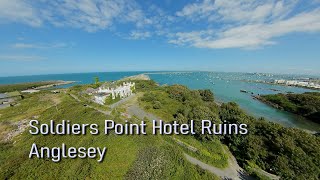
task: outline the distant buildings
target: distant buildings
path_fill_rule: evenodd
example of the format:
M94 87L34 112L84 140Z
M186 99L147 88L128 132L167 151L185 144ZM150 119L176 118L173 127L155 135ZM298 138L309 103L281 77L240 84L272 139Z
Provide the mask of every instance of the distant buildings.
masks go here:
M93 95L93 101L99 104L105 105L104 104L106 103L106 99L109 98L110 98L113 100L119 97L121 99L125 98L131 95L132 95L133 91L135 88L135 83L129 82L124 82L123 84L119 86L115 86L114 84L105 84L98 88L98 89L89 88L84 92L87 93L89 95Z
M8 107L14 104L16 100L22 99L22 95L17 91L13 91L15 92L4 93L0 93L0 109L3 108Z
M273 84L274 83L277 84L281 84L289 86L296 86L305 87L309 88L320 89L320 85L314 82L312 82L309 80L287 80L282 79L278 80L274 80Z
M280 80L274 80L274 83L277 84L285 84L286 82L287 81L282 79Z

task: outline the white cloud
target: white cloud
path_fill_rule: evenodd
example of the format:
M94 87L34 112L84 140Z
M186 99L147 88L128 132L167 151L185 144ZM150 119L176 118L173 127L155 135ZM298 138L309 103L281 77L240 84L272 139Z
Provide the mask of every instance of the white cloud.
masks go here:
M319 32L320 11L317 0L308 3L302 0L265 0L261 1L247 0L206 0L198 1L186 5L179 11L171 14L155 5L151 5L146 8L138 4L133 0L36 0L32 1L16 0L0 0L0 23L17 22L23 23L32 26L38 26L53 25L59 27L69 27L82 29L91 32L108 29L124 38L133 39L146 39L155 36L160 36L168 39L169 43L180 45L186 45L201 48L255 48L267 45L276 44L275 37L282 36L294 32ZM69 45L63 43L51 44L45 44L16 43L11 46L17 48L41 49L65 47ZM305 8L296 8L301 2L309 6Z
M145 39L151 37L151 33L147 31L145 32L132 31L130 35L130 39Z
M255 48L267 45L275 44L274 38L295 32L320 32L320 9L315 9L308 12L301 12L295 15L288 16L296 2L292 1L289 3L285 1L269 1L265 4L256 4L256 1L222 1L216 0L215 2L206 0L201 3L188 5L176 14L182 17L190 18L194 21L206 18L209 22L211 17L216 16L214 20L220 22L224 26L214 30L213 29L187 32L178 32L168 41L171 43L181 45L187 45L202 48ZM217 18L216 12L219 14L219 18Z
M68 47L69 45L65 43L51 43L53 44L43 43L36 44L28 43L14 43L16 44L12 44L11 47L19 49L42 49L57 48L61 48Z
M36 61L47 59L45 57L37 56L21 55L3 55L1 56L0 57L0 61L19 61L23 62Z
M128 21L133 22L137 21L140 16L135 12L135 8L133 3L127 3L123 0L112 0L108 1L100 0L91 1L83 0L65 0L60 3L53 1L48 1L48 9L41 12L46 15L45 18L50 22L58 26L69 26L84 29L88 31L95 31L109 28L115 21Z
M182 10L177 12L176 15L179 16L184 17L182 16L187 17L192 18L190 17L195 16L202 17L207 16L215 9L214 0L205 0L201 3L195 3L186 5Z
M20 22L33 26L39 26L43 23L41 19L38 15L36 10L29 4L28 5L25 1L19 0L1 0L0 3L0 22L12 22L10 21L16 22Z
M284 0L280 1L272 0L259 1L247 0L204 0L204 1L186 5L182 10L177 12L176 15L180 17L184 17L196 21L203 20L214 21L218 20L228 22L241 23L258 22L262 22L279 19L286 17L291 11L296 4L298 0L290 0L292 1Z
M11 22L18 22L34 26L40 26L45 23L49 23L58 26L66 26L84 29L87 31L95 31L109 28L116 23L132 23L140 27L151 22L144 16L143 12L135 1L117 0L63 0L59 1L45 0L25 1L21 0L2 0L0 3L0 22L4 23Z

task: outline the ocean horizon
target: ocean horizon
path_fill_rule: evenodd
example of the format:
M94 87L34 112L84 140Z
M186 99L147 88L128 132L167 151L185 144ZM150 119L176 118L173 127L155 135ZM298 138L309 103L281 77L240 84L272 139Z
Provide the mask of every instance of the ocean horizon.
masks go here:
M58 75L77 74L84 74L103 73L137 73L144 74L155 73L159 73L163 72L164 73L169 73L167 72L173 73L178 72L176 73L187 72L208 72L227 73L248 73L253 74L251 73L266 74L280 75L297 76L307 76L313 78L320 78L320 71L319 74L317 74L311 73L313 74L299 73L287 73L263 72L258 72L252 71L254 72L234 71L224 71L204 70L133 70L125 71L119 70L121 71L104 71L76 72L55 73L33 74L28 74L8 75L0 75L0 78L22 77L29 76L49 76ZM0 83L1 85L1 80Z

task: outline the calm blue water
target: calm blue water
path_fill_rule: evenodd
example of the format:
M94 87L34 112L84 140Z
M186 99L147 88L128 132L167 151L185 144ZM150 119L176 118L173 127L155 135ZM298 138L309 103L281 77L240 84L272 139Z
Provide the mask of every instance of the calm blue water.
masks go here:
M279 123L288 127L295 127L313 131L320 131L320 125L306 120L301 117L275 109L260 102L252 98L250 93L241 93L240 89L247 90L255 94L270 94L292 92L297 93L301 93L314 90L303 89L303 88L282 86L249 82L243 80L259 80L288 79L297 78L301 76L285 75L268 75L262 74L240 73L205 72L163 72L165 73L152 72L151 73L147 73L151 78L160 84L182 84L187 86L192 89L209 89L214 92L216 100L223 102L233 101L237 103L248 113L256 117L264 117L270 121ZM86 73L68 74L46 75L12 77L0 77L0 84L8 84L24 82L29 82L51 80L59 80L78 81L74 84L84 84L93 83L96 76L102 81L118 80L124 77L140 74L145 72L109 72L105 73Z
M26 76L6 77L0 77L0 84L9 84L25 82L31 82L44 81L55 80L76 81L78 81L74 84L86 84L93 83L94 81L94 77L99 77L100 82L101 81L107 81L118 80L124 77L135 75L143 73L144 72L106 72L108 73L102 72L98 72L94 73L82 73L64 74L60 74L40 75Z

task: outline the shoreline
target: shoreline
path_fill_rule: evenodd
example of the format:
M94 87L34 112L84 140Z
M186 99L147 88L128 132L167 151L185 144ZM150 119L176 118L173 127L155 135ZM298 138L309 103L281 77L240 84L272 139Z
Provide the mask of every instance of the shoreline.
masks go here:
M305 86L293 85L280 84L276 83L268 82L256 80L257 81L253 80L242 80L240 81L252 83L257 83L266 84L278 86L277 85L279 86L292 87L305 88L303 89L315 90L320 91L320 89L318 88L309 87Z
M5 84L1 84L0 87L0 93L12 92L17 91L38 90L42 90L54 87L59 86L70 84L77 82L78 81L72 81L54 80L49 80L47 81L39 81L29 82L19 83Z
M39 90L53 87L58 86L70 84L72 84L78 81L67 81L60 80L56 81L52 81L56 83L40 86L33 89Z

